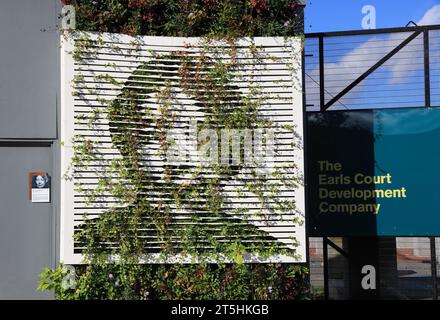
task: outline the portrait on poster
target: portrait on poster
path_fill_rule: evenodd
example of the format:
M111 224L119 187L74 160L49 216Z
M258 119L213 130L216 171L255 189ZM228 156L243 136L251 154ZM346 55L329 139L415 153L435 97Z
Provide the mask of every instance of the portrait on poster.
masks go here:
M30 192L29 194L31 202L36 203L50 203L50 190L51 182L49 174L46 172L31 172L29 175Z

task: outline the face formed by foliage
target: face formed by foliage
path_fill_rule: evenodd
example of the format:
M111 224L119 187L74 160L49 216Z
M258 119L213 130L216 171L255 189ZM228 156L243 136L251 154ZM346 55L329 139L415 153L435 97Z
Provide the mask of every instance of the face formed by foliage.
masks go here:
M229 199L224 197L223 185L228 184L234 185L240 183L239 177L244 168L244 164L210 165L203 164L193 159L185 163L175 164L167 158L167 150L170 146L166 133L176 127L189 126L190 113L197 119L197 127L207 128L215 132L223 128L232 129L252 128L256 122L256 106L245 106L239 88L231 84L229 72L223 63L216 63L205 56L199 60L188 60L177 53L155 58L138 67L127 81L122 92L110 106L109 116L112 141L126 161L128 172L136 173L131 178L133 184L138 184L137 193L130 207L135 209L140 203L147 204L153 215L161 211L161 217L168 217L163 229L175 236L183 237L171 222L175 218L168 199L177 199L177 206L189 212L182 219L188 223L195 219L202 222L198 227L197 243L207 242L212 236L225 238L244 237L252 237L268 244L275 240L270 235L246 221L231 216L229 207L234 205ZM226 227L222 230L218 230L213 227L213 221ZM170 73L179 74L178 82L171 78ZM193 154L197 151L197 146L188 151ZM154 201L150 201L150 194L154 194Z

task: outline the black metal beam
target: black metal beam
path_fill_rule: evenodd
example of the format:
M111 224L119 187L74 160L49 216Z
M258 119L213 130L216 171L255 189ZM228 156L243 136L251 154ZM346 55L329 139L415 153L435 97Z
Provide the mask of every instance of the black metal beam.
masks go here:
M425 91L425 104L427 108L431 107L431 99L430 78L430 65L429 34L429 30L425 29L423 32L424 54L424 69Z
M412 32L424 29L433 30L440 30L440 25L431 25L429 26L406 27L390 28L373 29L363 30L355 30L341 31L329 32L307 33L305 35L306 38L316 38L320 36L329 37L347 36L364 35L370 35L381 34L401 32Z
M374 109L375 110L381 110L400 109L405 110L418 109L422 109L427 107L425 105L421 106L416 106L404 107L397 105L396 106L372 108L365 108L367 107L354 109L346 110L338 110L340 109L334 110L329 110L325 111L328 113L334 112L332 113L337 113L342 111L347 112L347 111L354 112L370 111ZM308 110L307 113L321 113L321 111L312 111ZM431 108L440 108L440 105L434 105L436 106L431 106ZM337 234L328 234L328 236L340 236ZM312 107L315 106L312 104L307 106ZM427 236L425 235L419 235L422 236Z
M348 253L338 246L333 242L327 238L327 241L328 245L329 245L335 250L343 256L348 259L351 259Z
M325 98L325 90L324 69L324 37L320 35L319 40L319 75L320 101L320 110L324 112Z
M438 282L437 269L437 265L436 248L435 237L430 237L430 241L431 259L431 272L433 284L433 298L434 300L438 300Z
M409 43L422 33L423 29L418 29L420 30L416 31L395 48L386 55L381 59L374 65L364 73L355 80L343 90L329 101L328 103L324 105L323 109L321 105L321 111L325 111L349 92L372 73L376 70L396 54ZM322 83L321 86L322 88Z
M325 300L328 300L329 298L329 282L328 263L328 246L327 241L329 240L325 237L323 237L323 261L324 285L324 296Z

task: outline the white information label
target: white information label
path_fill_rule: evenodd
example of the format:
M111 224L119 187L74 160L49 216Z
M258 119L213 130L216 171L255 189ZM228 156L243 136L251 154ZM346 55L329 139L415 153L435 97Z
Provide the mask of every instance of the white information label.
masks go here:
M50 202L50 189L48 188L44 188L42 189L32 189L32 196L31 201L34 203L46 203Z

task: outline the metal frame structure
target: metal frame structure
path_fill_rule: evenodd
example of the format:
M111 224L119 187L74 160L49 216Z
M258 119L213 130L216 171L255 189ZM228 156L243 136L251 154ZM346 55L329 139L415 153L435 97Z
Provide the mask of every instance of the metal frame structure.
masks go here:
M320 112L326 111L339 100L364 80L376 70L383 65L404 48L414 39L421 34L423 34L424 58L424 72L425 94L425 105L419 108L432 107L431 102L430 71L429 36L429 31L436 30L440 30L440 25L433 25L431 26L420 26L397 28L389 28L370 30L346 31L315 33L310 33L305 35L306 39L317 38L319 42L319 54L320 106ZM363 35L369 35L393 33L397 33L398 32L411 32L413 33L376 63L342 90L329 101L325 102L325 60L324 49L325 51L324 39L328 37Z
M329 32L315 33L305 34L306 39L318 38L319 54L319 91L320 111L312 111L315 112L321 112L332 111L328 109L370 75L404 48L419 35L423 34L424 82L424 95L425 105L411 108L423 108L440 107L432 105L431 93L430 68L429 31L436 30L440 30L440 25L434 25L430 26L416 26L397 28L389 28L370 30L360 30ZM363 73L327 102L325 100L325 60L324 49L325 51L324 38L331 37L365 35L388 34L398 32L413 32L408 37L376 63ZM340 254L351 261L351 263L356 263L348 253L326 237L323 237L323 257L324 279L324 293L325 299L329 299L329 282L328 259L328 245ZM431 271L433 299L436 300L439 298L438 285L437 264L435 237L430 237ZM310 55L305 54L305 58L310 57ZM386 108L376 108L380 110ZM364 109L355 109L358 110L366 110ZM308 106L305 100L305 105ZM304 95L307 96L305 91Z
M352 263L357 263L357 261L347 252L342 248L341 248L327 237L323 237L322 241L323 249L323 260L324 292L324 296L327 301L329 298L329 283L328 260L328 248L329 246L340 254ZM440 284L438 277L437 266L437 261L436 246L435 237L429 237L430 243L430 254L431 258L430 263L432 283L432 300L439 300L439 292L438 288ZM383 283L380 284L384 285Z

